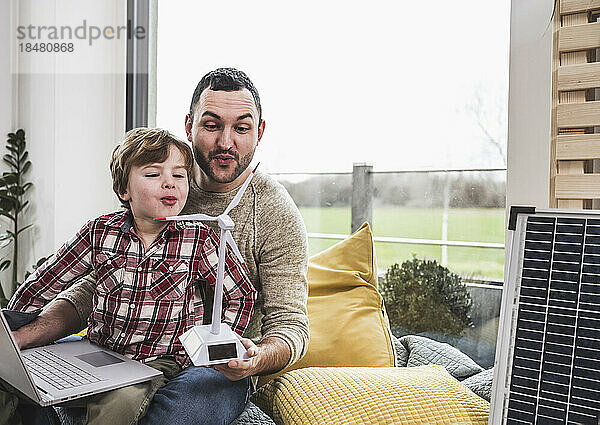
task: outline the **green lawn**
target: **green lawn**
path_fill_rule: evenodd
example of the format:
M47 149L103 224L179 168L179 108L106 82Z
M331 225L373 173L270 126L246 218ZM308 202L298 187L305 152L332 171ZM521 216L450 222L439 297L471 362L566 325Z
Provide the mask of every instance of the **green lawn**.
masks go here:
M443 209L437 209L394 207L374 207L373 232L375 236L381 236L441 240ZM451 209L448 218L448 240L504 243L505 209ZM456 247L448 247L448 268L453 272L472 275L478 277L503 278L504 251L499 249ZM350 234L350 208L338 207L320 208L299 208L303 216L309 233L327 233ZM441 247L435 246L389 243L377 243L376 248L378 269L385 269L394 263L410 259L413 253L420 257L441 259ZM309 243L310 255L315 255L338 241L310 238Z

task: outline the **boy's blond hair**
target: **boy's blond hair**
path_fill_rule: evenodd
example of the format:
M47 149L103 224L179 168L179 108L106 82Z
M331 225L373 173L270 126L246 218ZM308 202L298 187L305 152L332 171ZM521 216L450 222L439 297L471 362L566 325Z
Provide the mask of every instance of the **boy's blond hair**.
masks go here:
M163 162L168 158L169 152L169 147L172 145L179 149L183 156L185 161L184 165L188 175L188 179L193 179L193 156L192 151L188 144L174 136L166 130L158 128L149 128L140 127L131 130L127 132L122 143L116 146L113 151L110 163L110 168L113 181L113 189L123 206L130 209L129 202L122 200L120 195L126 193L129 176L132 166L141 166L153 163L159 163Z

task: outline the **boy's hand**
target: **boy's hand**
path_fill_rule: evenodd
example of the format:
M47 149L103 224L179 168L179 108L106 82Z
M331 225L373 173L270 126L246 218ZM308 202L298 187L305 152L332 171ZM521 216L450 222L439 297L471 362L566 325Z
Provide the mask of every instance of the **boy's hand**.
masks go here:
M27 347L26 342L25 343L27 336L26 331L23 331L22 328L20 329L12 332L13 336L18 347L21 350Z
M213 365L214 369L219 371L231 381L237 381L256 374L255 370L257 359L258 361L259 348L250 339L244 338L240 338L241 342L247 350L247 355L251 358L248 360L231 360L227 363L223 364Z
M71 302L62 299L51 301L41 314L32 321L13 332L15 340L20 349L24 349L48 344L72 333L78 332L81 328L79 314Z

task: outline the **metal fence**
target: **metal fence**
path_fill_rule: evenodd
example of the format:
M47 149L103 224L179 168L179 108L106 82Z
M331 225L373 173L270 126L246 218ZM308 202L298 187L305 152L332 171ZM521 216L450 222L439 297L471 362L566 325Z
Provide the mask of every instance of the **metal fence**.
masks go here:
M346 172L330 173L325 172L321 173L312 172L302 173L271 173L276 176L303 175L311 176L352 175L351 224L351 232L355 232L365 221L372 225L373 219L373 196L374 192L373 179L374 174L404 174L429 173L491 172L506 171L506 168L481 168L459 169L411 170L389 171L373 171L372 165L361 163L353 164L353 173ZM455 241L447 239L447 226L449 206L448 187L446 184L444 196L444 212L442 220L442 238L438 240L430 239L387 237L374 237L374 241L379 242L422 245L432 245L441 246L442 250L441 265L447 265L447 250L448 246L493 249L504 249L504 243L497 243L473 241ZM308 233L308 238L344 240L348 234L312 233ZM491 279L490 282L499 283Z

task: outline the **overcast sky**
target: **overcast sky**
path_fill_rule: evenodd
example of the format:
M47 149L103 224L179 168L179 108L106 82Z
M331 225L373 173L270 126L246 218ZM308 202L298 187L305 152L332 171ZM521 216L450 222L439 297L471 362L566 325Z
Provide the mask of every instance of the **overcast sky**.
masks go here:
M376 171L424 168L495 167L504 165L500 157L486 140L470 107L475 104L477 95L481 95L483 120L493 137L504 137L508 83L509 23L510 0L434 0L429 2L304 0L300 2L230 0L216 2L180 1L159 3L157 125L184 137L184 120L194 88L203 74L217 67L234 66L246 71L260 92L266 131L256 154L264 171L350 171L354 162L370 162Z

